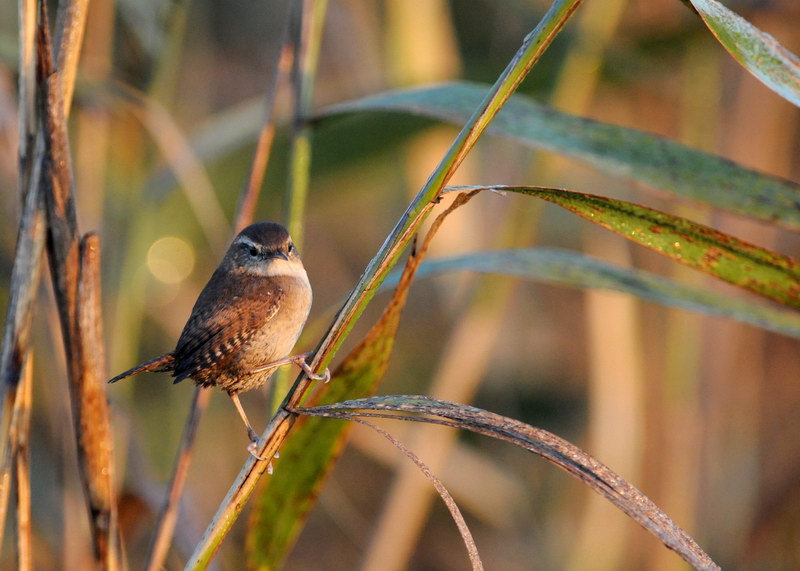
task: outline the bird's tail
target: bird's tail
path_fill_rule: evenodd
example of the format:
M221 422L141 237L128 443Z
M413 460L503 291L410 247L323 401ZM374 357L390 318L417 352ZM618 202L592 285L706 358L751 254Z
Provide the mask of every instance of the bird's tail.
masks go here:
M109 380L108 383L114 383L127 377L144 372L162 372L174 370L175 360L173 353L168 353L152 359L151 359L140 364L135 367L120 374Z

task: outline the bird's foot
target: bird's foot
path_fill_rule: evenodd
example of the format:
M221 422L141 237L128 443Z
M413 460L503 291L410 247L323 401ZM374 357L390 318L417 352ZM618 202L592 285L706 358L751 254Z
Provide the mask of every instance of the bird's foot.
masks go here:
M270 458L259 456L257 453L257 441L253 441L247 446L247 450L251 456L257 460L262 461L268 461Z
M304 371L310 380L317 381L321 381L326 384L331 380L331 374L329 369L326 367L322 374L318 374L311 372L310 368L306 369L304 367Z
M310 380L317 381L321 381L327 384L331 379L330 369L326 368L321 374L315 374L305 359L310 355L307 353L296 356L297 358L294 362L304 371Z
M250 455L254 458L259 461L267 461L268 463L266 471L267 471L267 474L272 475L274 470L273 465L269 458L260 456L257 453L257 441L253 441L248 445L247 449ZM278 455L276 452L275 456L277 459Z
M259 437L252 428L248 426L247 429L250 440L250 444L246 447L251 456L260 461L268 461L269 458L260 456L257 454ZM268 469L269 473L271 473L271 465Z

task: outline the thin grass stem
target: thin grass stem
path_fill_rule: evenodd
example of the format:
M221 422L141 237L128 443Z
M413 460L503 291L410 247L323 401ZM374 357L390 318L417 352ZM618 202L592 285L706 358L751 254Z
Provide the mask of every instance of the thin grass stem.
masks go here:
M185 425L181 442L166 501L162 507L148 551L144 568L148 571L153 571L164 568L164 564L171 544L179 512L179 504L188 473L200 418L207 407L212 391L206 387L196 386L190 408L190 414Z
M289 178L285 203L285 220L287 228L296 245L302 250L305 208L308 194L311 159L311 145L313 130L307 120L311 113L324 23L328 4L327 0L302 0L298 5L302 4L301 11L298 15L299 21L296 27L295 52L293 71L293 82L295 91L294 114L292 136L290 144L290 159Z

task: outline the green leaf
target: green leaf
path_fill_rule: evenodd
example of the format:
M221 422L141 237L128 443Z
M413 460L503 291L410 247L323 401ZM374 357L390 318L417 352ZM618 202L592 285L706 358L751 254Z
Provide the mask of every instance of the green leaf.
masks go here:
M488 128L489 133L516 140L528 146L551 151L584 161L603 171L630 178L693 200L764 220L778 222L791 228L800 228L800 184L747 169L720 157L699 151L661 137L560 112L520 95L513 95ZM462 125L487 91L488 86L471 83L448 83L427 88L393 91L328 107L319 112L322 117L347 113L374 111L404 112Z
M625 201L565 190L537 187L492 186L488 187L451 187L452 190L473 190L481 188L532 195L556 204L629 239L680 262L750 291L775 300L792 307L800 308L800 271L797 260L743 241L714 229L679 217Z
M781 45L770 35L758 29L743 18L730 10L716 0L689 0L708 27L718 40L741 65L777 94L800 107L800 59Z
M308 513L315 503L318 492L340 453L350 423L332 423L320 418L307 418L291 432L282 448L272 476L266 480L261 492L254 504L248 528L248 569L276 569L280 567L304 524ZM353 351L332 376L332 381L316 403L323 405L346 399L363 397L372 393L385 372L394 341L400 316L399 309L379 323L362 343Z
M788 336L800 338L800 314L788 311L783 311L744 299L740 299L711 290L682 284L670 279L639 270L625 268L572 251L554 248L534 248L481 252L451 257L434 259L423 262L418 273L418 278L431 277L461 271L508 275L565 286L614 290L630 294L651 302L714 316L725 317ZM394 287L398 276L395 272L383 283L386 288Z

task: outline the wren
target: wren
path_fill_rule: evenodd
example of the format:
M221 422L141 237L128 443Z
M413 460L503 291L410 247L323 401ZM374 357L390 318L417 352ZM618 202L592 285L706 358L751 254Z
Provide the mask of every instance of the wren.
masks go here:
M232 242L223 259L200 294L174 350L143 363L111 379L109 384L142 372L170 372L177 383L189 377L203 387L216 386L227 392L246 426L251 443L248 449L254 456L258 436L252 427L239 400L238 394L264 385L279 366L294 363L301 367L310 379L327 381L330 377L328 369L321 375L315 375L306 362L306 354L289 356L306 322L312 302L312 291L304 266L287 230L279 223L263 222L250 225L240 232Z

